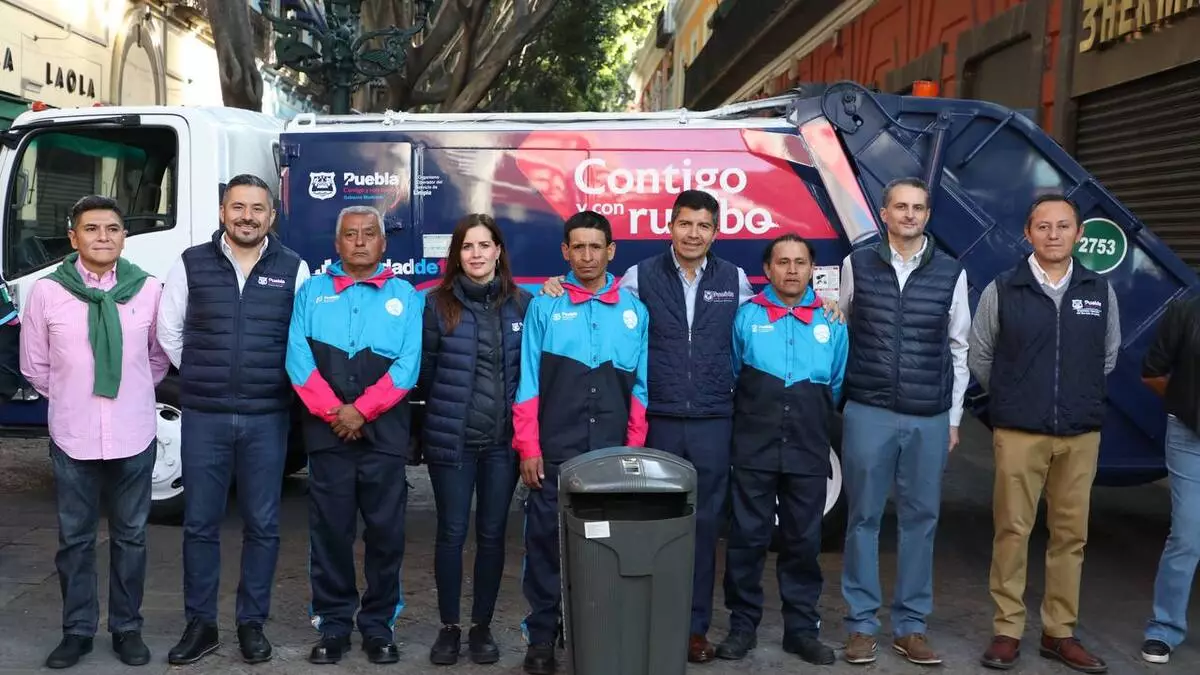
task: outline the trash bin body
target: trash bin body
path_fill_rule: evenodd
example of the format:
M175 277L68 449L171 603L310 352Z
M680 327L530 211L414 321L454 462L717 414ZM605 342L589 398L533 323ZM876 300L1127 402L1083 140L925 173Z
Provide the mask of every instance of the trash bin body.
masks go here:
M565 634L574 675L683 675L687 669L686 653L691 614L695 532L696 472L689 462L672 454L642 448L614 447L587 453L562 464L559 477L560 537Z

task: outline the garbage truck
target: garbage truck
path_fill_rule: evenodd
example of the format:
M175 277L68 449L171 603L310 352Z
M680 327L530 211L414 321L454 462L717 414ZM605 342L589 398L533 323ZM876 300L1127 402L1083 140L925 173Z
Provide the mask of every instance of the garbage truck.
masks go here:
M26 111L0 139L0 177L5 205L0 254L3 289L20 308L36 280L50 273L70 250L66 230L68 208L83 194L101 193L116 198L126 214L126 256L161 279L185 247L209 240L218 224L218 204L226 181L244 171L265 178L277 195L276 232L320 274L334 259L334 220L346 205L373 205L383 211L387 236L386 264L421 290L433 286L442 271L454 223L470 212L490 213L504 230L518 282L534 288L566 268L559 251L564 218L587 208L609 218L617 241L614 275L669 245L668 223L674 196L686 189L709 190L722 205L715 253L740 265L758 288L765 283L760 262L765 242L783 233L798 233L815 244L814 288L823 295L837 294L841 261L852 249L879 241L882 187L892 179L917 175L932 186L929 232L967 270L972 308L988 282L1032 252L1022 232L1029 204L1040 194L1059 191L1079 204L1085 232L1075 252L1080 263L1106 277L1118 293L1123 342L1111 379L1097 483L1130 486L1162 478L1165 416L1160 400L1140 382L1140 363L1167 302L1198 287L1197 275L1043 130L1021 113L984 101L880 94L852 82L800 86L784 95L703 111L679 110L645 113L302 114L287 122L252 111L214 107L99 107ZM158 451L152 489L156 519L178 516L182 508L178 375L172 371L158 390ZM0 430L11 436L46 436L46 402L26 385L1 393ZM843 503L836 420L826 518L837 518ZM987 423L987 395L973 382L967 400L969 412ZM304 466L303 439L291 434L288 472ZM3 326L0 351L19 329L19 318ZM16 355L0 354L11 376Z

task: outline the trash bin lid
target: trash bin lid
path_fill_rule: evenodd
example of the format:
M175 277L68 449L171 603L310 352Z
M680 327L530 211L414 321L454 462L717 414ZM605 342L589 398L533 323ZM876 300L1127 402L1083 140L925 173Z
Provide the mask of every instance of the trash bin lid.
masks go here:
M560 467L559 482L562 490L571 493L691 493L696 489L696 471L691 463L673 454L651 449L621 446L607 448L585 453L569 460Z

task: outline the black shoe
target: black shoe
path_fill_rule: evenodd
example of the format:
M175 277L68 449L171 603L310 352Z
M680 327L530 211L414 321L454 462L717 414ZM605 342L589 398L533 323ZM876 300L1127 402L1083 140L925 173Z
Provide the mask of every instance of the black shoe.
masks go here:
M143 640L139 631L126 631L119 633L113 633L112 638L112 644L113 650L124 664L131 666L139 666L147 664L150 659L150 652Z
M394 642L390 637L377 636L364 639L363 649L367 654L369 661L374 664L387 664L399 662L399 654L398 649Z
M717 657L724 660L742 660L757 644L756 634L744 631L734 631L730 632L722 643L718 644L715 651Z
M805 661L817 665L829 665L835 663L835 655L833 650L818 639L814 637L793 634L784 636L783 643L783 651L795 654Z
M1169 662L1170 656L1172 650L1165 642L1155 639L1148 639L1143 644L1141 648L1141 655L1144 660L1150 663L1161 664L1165 664Z
M557 666L555 656L554 643L539 643L529 645L524 661L524 670L531 675L554 675Z
M62 669L69 668L77 664L81 657L91 652L93 648L93 638L84 636L67 634L63 636L59 644L48 657L45 663L46 667L53 669Z
M351 640L349 634L345 635L323 635L319 643L312 648L309 657L309 662L317 665L335 664L339 662L350 648Z
M263 624L255 622L250 622L238 626L237 631L240 650L244 661L249 664L255 664L269 661L272 657L272 646L263 633Z
M196 617L189 622L180 640L168 653L168 663L172 665L183 665L195 663L205 656L217 650L220 645L218 630L216 624L208 623Z
M479 624L472 627L469 632L468 641L468 650L472 661L477 664L489 664L496 663L500 657L499 649L492 635L488 624Z
M453 665L457 663L461 647L461 628L456 625L445 625L439 632L438 636L430 652L430 662L436 665Z

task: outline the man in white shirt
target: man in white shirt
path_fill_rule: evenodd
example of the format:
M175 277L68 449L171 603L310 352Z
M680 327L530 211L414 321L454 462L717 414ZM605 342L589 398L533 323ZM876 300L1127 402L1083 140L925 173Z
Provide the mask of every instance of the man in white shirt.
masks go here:
M891 613L894 650L915 664L932 665L942 662L925 637L926 618L932 609L932 567L942 476L948 454L957 444L964 397L968 382L967 345L970 321L966 276L957 260L939 250L925 228L929 215L929 191L923 180L908 178L894 181L885 188L880 216L887 231L877 244L857 250L844 260L839 305L849 317L850 349L843 390L847 402L843 413L842 463L849 510L842 582L843 594L848 606L846 660L859 665L876 660L880 597L878 541L881 520L889 493L895 487L899 534L897 581Z
M243 174L231 179L223 196L220 213L221 225L210 241L188 248L167 276L156 329L160 343L180 373L184 499L184 590L187 627L180 641L167 655L172 665L194 663L220 646L216 622L220 563L220 531L231 481L236 477L239 508L244 525L241 572L236 609L237 631L243 659L250 664L270 660L272 649L262 630L269 613L270 597L279 548L278 510L287 445L292 389L285 370L286 348L295 292L310 274L306 263L269 231L275 216L270 188L259 177Z

